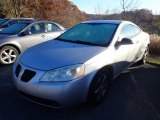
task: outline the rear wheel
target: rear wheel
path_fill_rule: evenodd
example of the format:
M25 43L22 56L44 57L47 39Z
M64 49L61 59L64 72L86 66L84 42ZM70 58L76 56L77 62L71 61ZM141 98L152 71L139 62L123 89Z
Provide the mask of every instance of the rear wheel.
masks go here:
M145 64L146 62L147 56L149 52L149 46L147 46L142 58L140 61L141 64Z
M0 63L3 64L10 64L14 63L17 58L19 54L16 48L15 48L11 46L6 46L2 47L2 49L0 51Z
M108 92L110 88L111 78L111 71L108 69L103 69L99 71L95 77L91 85L88 96L88 102L92 104L92 105L96 105L102 102L103 102L103 101L107 95Z

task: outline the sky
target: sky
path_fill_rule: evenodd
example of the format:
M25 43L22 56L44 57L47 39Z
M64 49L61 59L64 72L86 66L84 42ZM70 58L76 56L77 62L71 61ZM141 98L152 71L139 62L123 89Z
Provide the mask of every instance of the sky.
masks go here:
M76 5L77 5L80 10L86 12L86 13L95 14L98 12L99 14L103 14L107 11L109 10L111 14L113 11L117 11L117 12L121 11L121 7L120 2L122 0L68 0L74 3ZM138 1L138 5L137 8L139 9L144 8L148 8L146 9L153 10L151 11L155 14L160 14L160 0L136 0Z

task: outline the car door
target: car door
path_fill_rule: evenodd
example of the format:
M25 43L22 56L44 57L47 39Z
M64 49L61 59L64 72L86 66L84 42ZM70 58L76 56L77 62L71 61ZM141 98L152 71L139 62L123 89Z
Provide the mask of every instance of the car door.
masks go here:
M47 38L46 40L50 40L56 38L57 37L64 32L59 26L53 23L51 23L47 22L46 24L45 22L45 31L46 33L45 34Z
M133 28L135 33L132 39L133 43L134 43L132 47L132 50L130 50L130 55L131 53L132 57L130 60L133 62L135 62L140 58L144 51L142 47L143 47L143 39L145 39L145 38L142 34L144 33L142 32L144 31L140 30L141 29L136 26L132 25L131 28L132 26L132 30Z
M114 63L113 67L114 65L115 75L117 75L131 64L135 56L134 54L137 52L133 53L132 54L133 49L134 51L135 45L134 43L135 41L136 44L136 39L132 37L135 33L134 34L134 30L132 30L128 24L125 24L122 28L120 32L118 40L115 44L114 50L115 58ZM130 43L124 44L125 43L120 43L121 41L123 38L126 38L132 41L134 41L134 42ZM118 42L119 40L120 42ZM117 44L118 43L120 44Z
M129 45L130 47L129 51L128 60L130 62L134 62L140 57L141 53L141 41L140 41L142 38L141 34L140 36L141 30L139 28L134 25L130 24L128 26L127 24L128 30L129 32L130 30L130 35L128 37L132 42L133 43Z
M25 35L22 35L21 39L20 37L20 42L22 47L24 50L28 48L43 42L46 41L47 37L45 35L45 28L44 23L37 23L33 24L26 29L23 33Z

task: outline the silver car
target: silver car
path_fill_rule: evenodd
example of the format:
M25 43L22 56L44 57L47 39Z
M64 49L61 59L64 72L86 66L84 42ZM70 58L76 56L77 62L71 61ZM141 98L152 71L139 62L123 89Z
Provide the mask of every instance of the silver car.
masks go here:
M99 20L95 21L90 21L81 23L75 26L64 33L55 39L35 46L25 51L15 63L13 69L13 74L14 82L19 92L26 98L37 103L44 105L52 106L58 108L64 107L87 101L88 102L95 105L101 103L105 98L110 87L112 80L126 69L135 62L139 61L144 62L148 51L149 39L149 35L141 30L139 27L132 23L127 21L109 20Z
M49 40L55 38L64 32L65 28L58 24L54 22L44 21L24 21L26 22L22 22L15 24L0 31L0 63L5 64L11 64L17 59L18 55L28 48L35 45Z

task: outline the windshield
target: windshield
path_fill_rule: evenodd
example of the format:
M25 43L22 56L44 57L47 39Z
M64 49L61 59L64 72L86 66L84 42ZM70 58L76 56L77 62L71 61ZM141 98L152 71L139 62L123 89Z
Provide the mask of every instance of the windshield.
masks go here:
M109 45L110 41L111 41L112 37L114 34L118 25L114 24L98 23L83 23L79 24L65 32L65 33L61 35L56 39L68 42L73 42L82 44L86 44L95 45L104 46Z
M5 34L14 35L19 33L31 23L18 23L13 25L12 25L6 28L1 31L0 30L0 34Z
M0 19L0 25L1 25L7 21L9 20L7 19Z

